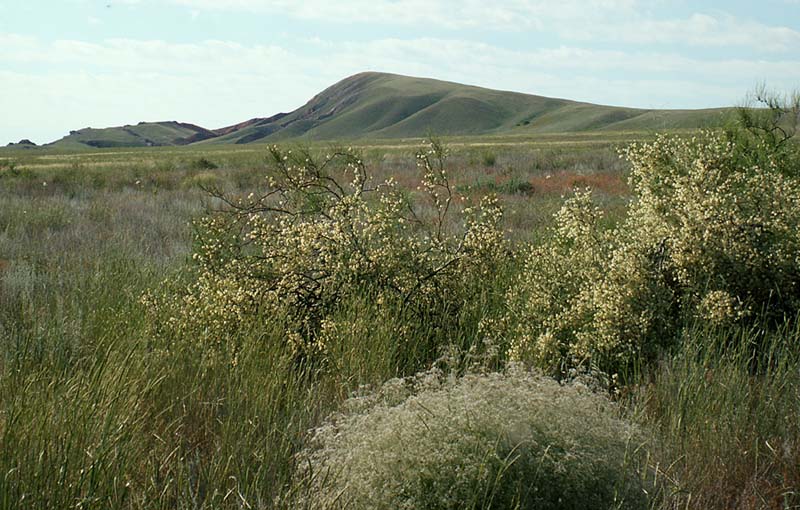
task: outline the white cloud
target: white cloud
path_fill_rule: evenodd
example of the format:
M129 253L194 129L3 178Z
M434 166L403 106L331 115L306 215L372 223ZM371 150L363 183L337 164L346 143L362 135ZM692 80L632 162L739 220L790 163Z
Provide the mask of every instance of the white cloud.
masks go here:
M440 27L451 29L489 29L507 31L552 30L568 39L582 41L595 40L642 44L686 44L694 46L755 48L764 51L795 51L800 45L800 32L788 27L766 25L748 20L740 20L730 15L697 13L678 19L659 19L648 16L648 7L659 4L660 0L509 0L490 2L483 0L337 0L307 0L300 2L293 0L168 0L176 4L200 10L242 11L281 14L296 18L342 23L361 22ZM800 0L782 0L791 3Z
M757 60L735 59L701 60L669 53L639 52L632 53L613 50L597 50L575 47L564 47L526 51L509 50L485 44L465 41L423 38L411 40L387 39L365 43L352 43L340 45L332 51L337 61L347 61L350 57L366 64L395 63L425 63L434 74L446 73L473 77L469 82L478 79L485 83L503 81L506 73L535 75L542 72L555 73L577 77L583 76L622 75L654 76L669 81L676 79L715 82L738 82L762 79L780 80L785 83L800 82L800 60ZM534 91L516 84L518 90Z
M169 0L174 3L196 9L211 10L228 10L287 14L295 18L322 20L329 22L370 22L444 27L453 29L470 28L486 28L524 30L543 27L545 21L554 19L587 20L612 14L617 15L634 12L638 0L563 0L556 2L545 0L509 0L502 2L487 2L482 0L343 0L332 2L328 0L307 0L300 2L293 0Z
M0 34L0 81L3 85L0 106L6 120L0 124L0 143L27 137L39 142L52 141L74 128L132 123L142 120L177 120L217 127L296 108L329 84L364 69L438 78L494 88L608 104L645 107L702 107L737 103L756 82L763 81L775 89L789 90L800 84L800 61L797 56L781 60L751 59L698 59L677 54L648 51L627 52L566 46L525 51L506 49L484 43L442 38L384 39L363 43L335 43L313 38L305 44L318 44L323 51L302 53L277 45L251 45L213 40L183 45L156 40L113 39L98 43L75 40L47 42L20 35Z
M602 40L641 44L686 44L694 46L715 47L739 47L778 52L795 52L800 46L800 31L785 27L766 25L751 21L741 21L729 15L713 15L696 13L685 19L624 21L610 25L601 23L583 27L579 30L566 29L562 34L574 40Z
M70 40L45 43L29 37L0 34L0 81L3 85L0 106L4 119L0 126L0 145L21 138L30 138L37 142L48 142L66 134L68 130L88 126L98 127L137 122L141 120L177 120L217 127L298 107L318 91L322 83L307 79L311 73L300 57L276 46L245 46L225 41L208 41L196 44L172 44L161 41L109 40L101 44Z
M97 43L74 40L57 40L51 43L44 43L34 38L9 34L0 34L0 62L37 63L60 67L76 67L80 69L97 69L103 72L116 71L151 71L172 74L200 75L263 71L265 67L277 64L288 66L294 62L295 56L280 46L260 45L246 46L235 42L211 40L198 43L170 43L158 40L109 39L101 43Z

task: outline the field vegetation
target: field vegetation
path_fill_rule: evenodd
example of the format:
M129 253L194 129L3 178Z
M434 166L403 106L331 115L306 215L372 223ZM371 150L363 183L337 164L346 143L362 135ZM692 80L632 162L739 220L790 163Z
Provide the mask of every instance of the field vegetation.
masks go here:
M787 105L775 103L765 119L749 116L743 127L712 132L575 134L558 136L360 142L357 146L198 146L69 153L10 151L0 154L0 508L16 508L800 508L800 309L800 155L795 141L769 130Z

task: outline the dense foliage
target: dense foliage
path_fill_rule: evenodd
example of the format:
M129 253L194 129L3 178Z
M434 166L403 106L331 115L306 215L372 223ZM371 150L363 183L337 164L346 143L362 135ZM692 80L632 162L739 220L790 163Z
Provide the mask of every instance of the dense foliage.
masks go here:
M238 200L214 192L226 207L201 219L195 257L200 272L171 316L171 325L180 333L192 332L217 343L257 317L285 321L289 345L298 354L325 353L326 339L337 327L332 318L336 309L354 298L366 295L376 304L405 310L420 325L436 324L446 330L475 289L494 277L505 247L500 222L503 214L495 198L487 197L474 207L463 207L451 187L445 167L446 149L435 141L415 156L421 173L422 208L392 179L374 185L359 154L351 150L334 151L319 161L307 151L286 151L271 147L271 169L267 190ZM149 301L156 307L169 306L170 297ZM450 219L460 208L461 221Z
M616 508L642 508L648 504L640 445L644 438L637 428L617 417L617 409L609 400L580 384L563 386L554 381L512 366L504 372L450 377L436 370L410 378L389 381L377 392L345 401L345 412L335 415L315 431L311 446L300 453L296 505L300 508L327 509L553 509Z
M603 226L603 212L593 203L591 191L578 191L558 213L550 240L529 250L524 269L508 295L512 358L530 360L557 373L578 365L594 364L612 372L640 357L649 358L660 348L678 338L683 324L696 318L721 326L757 320L767 323L793 319L800 309L800 158L794 147L742 132L706 133L690 137L660 135L652 142L631 145L622 153L631 163L630 183L634 196L625 221L611 228Z

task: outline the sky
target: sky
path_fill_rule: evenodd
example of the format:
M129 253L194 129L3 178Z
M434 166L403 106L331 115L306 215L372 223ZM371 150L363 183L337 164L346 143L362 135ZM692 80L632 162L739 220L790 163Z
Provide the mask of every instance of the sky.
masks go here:
M696 108L739 105L760 83L777 92L800 91L800 0L667 1L663 0L35 0L0 0L0 145L26 138L38 143L52 142L74 129L132 124L142 121L178 120L213 129L294 109L331 84L361 71L378 71L441 79L491 88L612 105L646 108Z

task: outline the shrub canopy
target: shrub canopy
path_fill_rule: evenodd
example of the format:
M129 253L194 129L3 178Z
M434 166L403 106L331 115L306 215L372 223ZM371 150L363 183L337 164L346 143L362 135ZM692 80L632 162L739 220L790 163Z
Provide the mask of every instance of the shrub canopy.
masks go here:
M262 194L236 197L209 190L222 206L198 222L195 256L197 275L175 307L166 300L149 299L153 309L167 306L172 330L196 339L223 341L253 319L285 320L289 347L304 356L325 351L325 330L336 329L328 323L337 308L352 298L369 296L377 306L390 306L414 313L417 324L441 323L445 328L477 285L494 274L505 247L500 222L503 214L495 197L486 197L473 207L462 207L452 189L445 169L446 148L434 141L415 155L421 173L420 200L391 179L375 184L369 177L361 156L353 150L335 150L320 159L306 150L285 151L272 146L268 185Z
M524 509L645 508L647 502L636 451L641 434L635 427L617 417L617 409L608 399L579 384L565 385L513 366L503 373L469 374L461 378L447 377L436 371L387 382L378 392L349 399L342 414L335 415L315 431L310 446L299 454L293 507L320 509Z
M697 319L723 325L766 319L765 324L794 318L800 309L800 158L793 142L741 131L722 133L707 132L691 137L661 135L651 142L634 144L621 153L631 164L630 184L635 196L628 208L626 220L614 228L602 228L602 211L594 204L590 190L579 191L559 210L550 240L529 250L523 271L508 293L511 358L532 360L558 374L569 368L592 363L612 372L643 355L648 356L678 337L686 319Z

